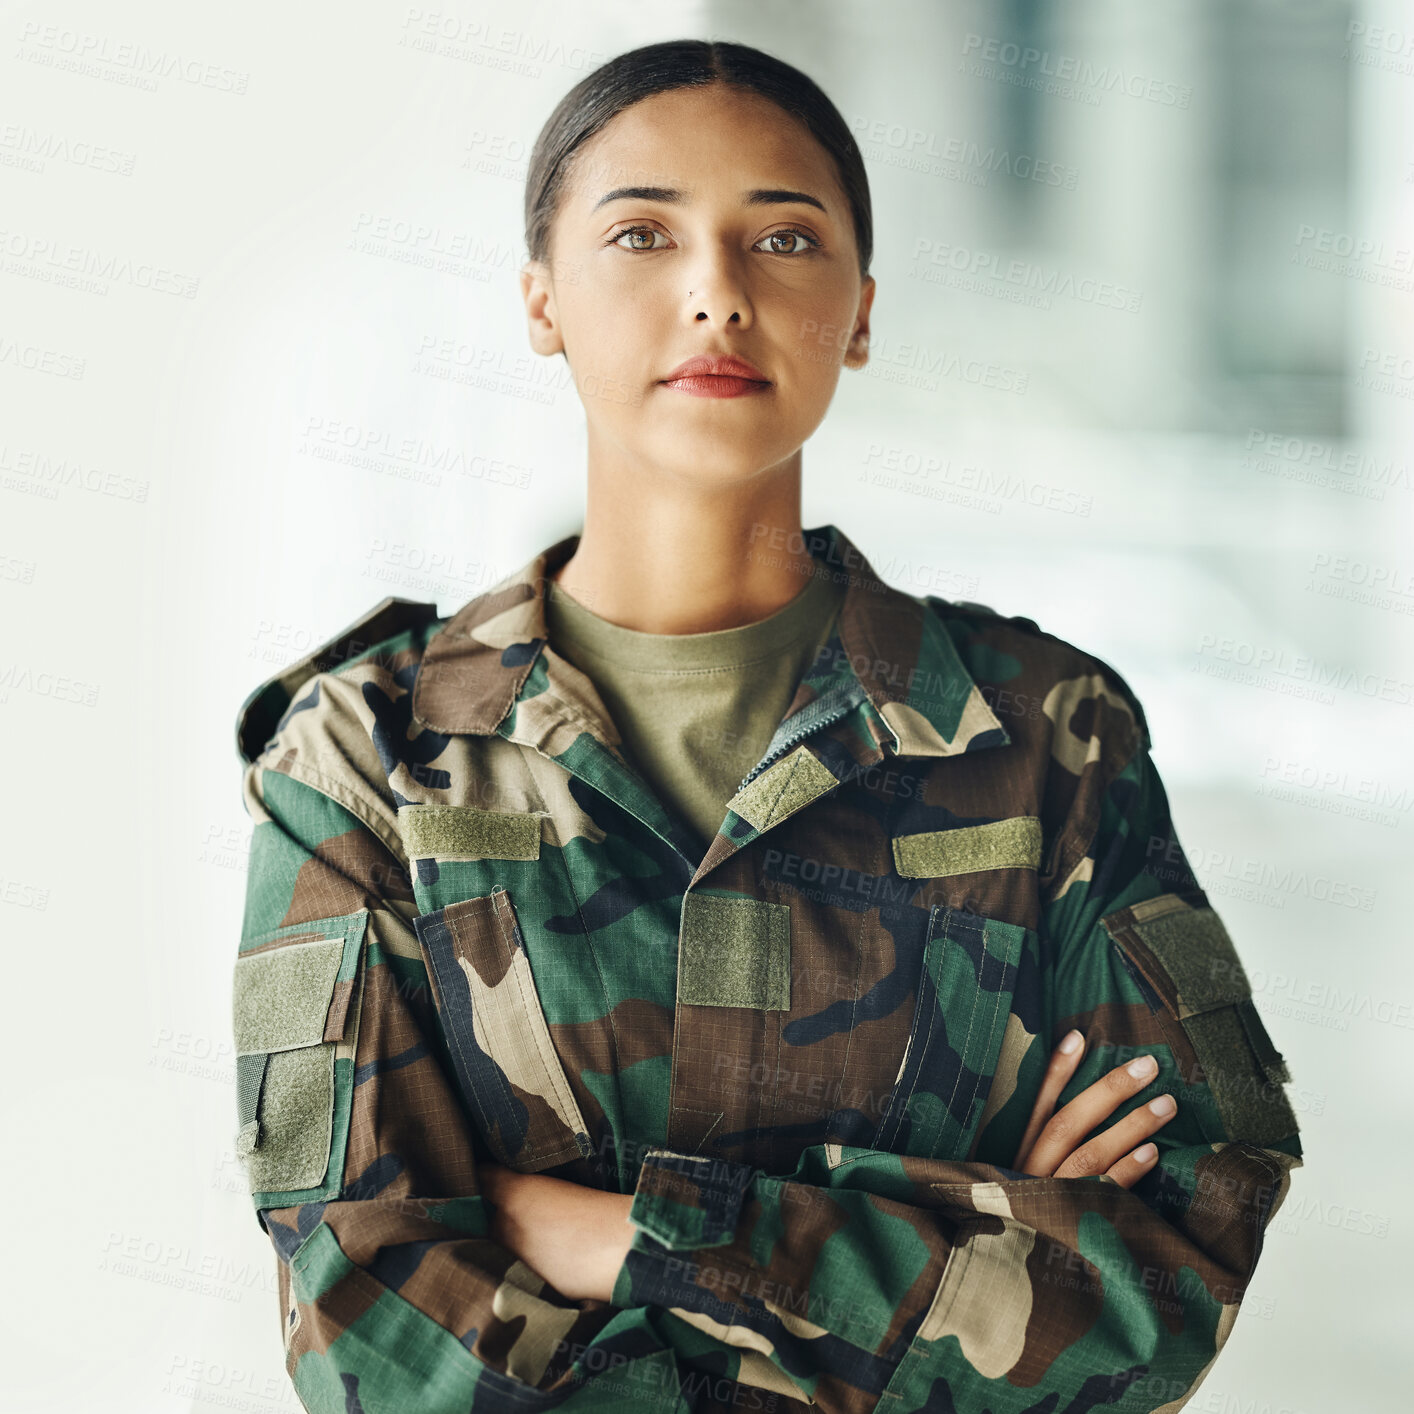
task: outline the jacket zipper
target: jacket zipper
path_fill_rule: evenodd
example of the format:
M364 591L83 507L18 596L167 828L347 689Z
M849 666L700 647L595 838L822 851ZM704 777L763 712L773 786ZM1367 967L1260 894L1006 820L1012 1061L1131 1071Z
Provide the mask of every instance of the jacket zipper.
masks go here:
M769 748L767 753L741 781L737 791L745 789L749 782L805 738L817 732L845 715L867 696L861 685L856 683L841 685L805 707L798 715L806 719L777 744Z

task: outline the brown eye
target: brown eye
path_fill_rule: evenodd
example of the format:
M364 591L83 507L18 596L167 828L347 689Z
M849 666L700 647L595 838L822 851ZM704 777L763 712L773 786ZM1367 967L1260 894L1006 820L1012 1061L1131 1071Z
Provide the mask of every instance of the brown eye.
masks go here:
M785 229L772 233L763 239L762 245L770 244L766 253L785 255L802 255L807 250L817 248L820 243L802 231L791 229ZM806 244L802 247L791 247L785 244L798 239Z
M652 245L651 239L659 234L655 229L644 226L633 226L625 229L615 234L607 244L619 245L623 249L639 251L644 251L663 248ZM620 244L625 237L638 237L640 236L649 237L649 244L638 243L627 245Z

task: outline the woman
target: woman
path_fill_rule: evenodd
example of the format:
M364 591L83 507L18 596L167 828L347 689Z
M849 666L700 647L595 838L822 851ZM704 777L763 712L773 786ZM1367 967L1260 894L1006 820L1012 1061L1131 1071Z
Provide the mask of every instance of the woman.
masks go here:
M248 699L240 731L254 836L235 995L241 1134L256 1209L277 1250L289 1372L309 1410L566 1408L871 1410L1177 1407L1215 1358L1301 1149L1282 1062L1256 1013L1237 954L1177 845L1140 705L1111 668L1030 622L887 587L837 527L801 528L801 446L824 418L842 367L864 366L873 293L868 185L846 124L808 77L753 48L683 40L620 55L568 93L540 135L529 171L524 296L535 351L565 356L586 411L589 487L584 525L449 618L391 599Z

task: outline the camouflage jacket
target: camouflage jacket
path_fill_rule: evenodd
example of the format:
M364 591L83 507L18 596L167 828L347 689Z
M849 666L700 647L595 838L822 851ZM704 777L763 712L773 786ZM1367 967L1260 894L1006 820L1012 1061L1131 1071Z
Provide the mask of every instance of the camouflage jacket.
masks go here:
M812 555L848 586L837 625L704 854L630 766L593 683L546 645L543 577L575 550L570 535L445 619L430 605L392 598L248 697L238 728L252 838L245 915L233 977L239 1137L257 1216L275 1248L288 1372L309 1411L687 1410L962 1411L1178 1409L1223 1346L1301 1149L1284 1063L1257 1013L1241 962L1178 845L1140 704L1112 668L1031 622L885 585L843 533L830 524L805 533ZM1130 1190L1107 1177L1037 1178L1011 1168L1053 1045L1074 1025L1089 1047L1060 1104L1137 1052L1156 1055L1160 1073L1101 1127L1167 1090L1178 1114L1155 1134L1159 1162ZM633 1244L608 1301L568 1299L489 1236L477 1159L632 1195Z

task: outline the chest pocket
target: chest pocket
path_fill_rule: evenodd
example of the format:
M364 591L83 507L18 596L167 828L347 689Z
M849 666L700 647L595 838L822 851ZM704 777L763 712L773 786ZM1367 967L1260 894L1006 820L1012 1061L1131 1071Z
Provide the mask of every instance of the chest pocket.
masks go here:
M930 910L910 1032L901 1065L873 1146L909 1156L961 1160L968 1156L995 1074L1022 957L1030 929L943 904Z
M593 1153L586 1124L555 1049L537 993L523 937L509 891L499 885L485 895L461 900L415 918L414 925L430 966L434 995L464 1101L479 1134L496 1161L523 1172L539 1171Z

